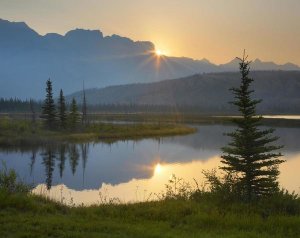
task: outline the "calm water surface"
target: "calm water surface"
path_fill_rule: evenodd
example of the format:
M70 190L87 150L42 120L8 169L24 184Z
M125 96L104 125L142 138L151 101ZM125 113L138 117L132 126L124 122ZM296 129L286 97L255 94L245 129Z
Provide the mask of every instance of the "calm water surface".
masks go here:
M46 195L65 203L84 204L88 205L105 201L117 197L123 202L144 201L148 199L155 199L155 193L159 193L165 189L165 185L173 174L194 185L195 178L201 186L203 182L202 170L217 168L220 164L221 147L227 144L228 140L222 133L234 130L233 126L213 125L197 126L198 132L192 135L171 137L158 140L148 139L137 141L121 141L111 144L98 143L78 144L67 144L42 148L34 148L7 150L0 150L0 160L4 160L8 168L14 168L23 180L34 185L34 192ZM276 133L280 138L279 143L285 146L282 151L287 162L280 166L281 175L279 179L282 187L300 193L300 128L277 128Z
M271 118L278 119L276 118L280 119L282 118L285 119L293 119L298 120L300 119L300 115L264 115L263 117L267 118Z

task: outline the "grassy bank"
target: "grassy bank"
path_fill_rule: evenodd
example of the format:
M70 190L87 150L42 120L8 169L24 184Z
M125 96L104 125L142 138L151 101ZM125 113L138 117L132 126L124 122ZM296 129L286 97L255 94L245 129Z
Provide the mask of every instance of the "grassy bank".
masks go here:
M194 113L182 114L184 113L90 113L87 115L89 121L93 121L97 122L102 121L132 122L139 123L156 123L161 124L165 123L194 124L232 124L232 117L230 116L218 115L220 116L212 115L205 115ZM263 125L274 127L300 127L300 119L269 118L264 118L262 121ZM11 113L9 114L0 114L0 118L8 116L15 119L20 120L30 120L31 115L27 113Z
M15 194L11 195L1 192L0 197L0 237L122 237L226 237L258 237L262 238L273 237L300 237L300 216L281 214L266 215L266 210L237 204L218 206L207 199L199 200L166 200L162 201L120 205L114 204L86 207L67 207L36 196L27 196Z
M221 116L207 115L195 114L189 113L191 114L171 113L135 113L129 114L123 113L99 113L97 114L89 114L88 116L90 120L94 120L120 121L141 122L156 123L175 123L198 124L221 124L228 125L232 124L232 117L228 116ZM277 127L300 127L300 120L296 119L271 118L270 118L264 118L261 123L266 126Z
M166 191L159 201L153 201L131 204L115 204L111 203L87 207L69 207L29 193L31 188L19 181L14 171L3 169L0 173L0 237L113 237L226 237L260 237L264 238L283 237L300 237L300 199L294 195L280 192L254 203L246 203L237 201L233 195L226 196L225 190L216 189L209 191L199 189L193 190L187 189L186 183L177 184L171 183L166 186Z
M35 146L60 142L77 142L100 141L110 141L130 139L136 139L167 136L188 134L196 132L196 129L180 124L145 123L129 124L117 124L101 123L91 124L81 128L72 131L68 130L58 131L49 131L44 129L41 122L37 122L33 124L27 120L20 120L0 119L0 146Z

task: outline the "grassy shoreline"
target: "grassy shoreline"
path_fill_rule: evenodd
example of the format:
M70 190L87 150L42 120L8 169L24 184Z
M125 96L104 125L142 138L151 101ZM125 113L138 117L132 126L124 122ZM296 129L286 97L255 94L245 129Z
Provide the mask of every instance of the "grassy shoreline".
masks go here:
M218 205L208 199L200 201L174 199L130 204L110 204L87 207L68 207L41 197L30 195L24 195L0 193L0 237L7 237L127 237L232 237L260 237L264 238L279 237L300 237L300 215L277 214L266 216L264 210L244 204Z
M232 124L232 118L238 115L207 115L197 114L165 113L96 113L94 114L88 114L89 120L102 121L118 121L131 122L166 123L175 123L198 124L219 124L228 125ZM266 126L291 127L300 127L300 119L271 118L263 118L262 124Z
M183 124L219 124L228 125L232 124L232 118L238 115L210 115L196 114L188 113L190 114L174 113L154 113L148 112L150 113L89 113L87 116L89 121L94 122L99 122L103 121L108 123L112 121L122 123L122 122L126 123L130 122L135 123L152 123L164 124L168 123ZM300 127L300 119L282 118L263 118L262 124L266 126L287 127ZM0 120L2 118L9 117L16 120L27 120L27 121L31 119L31 113L0 113Z
M120 124L98 123L89 125L84 128L73 131L63 130L65 131L50 131L43 129L41 122L36 122L33 126L30 121L20 120L0 119L0 146L4 147L15 146L35 146L68 142L73 142L71 143L80 142L103 141L111 142L119 140L150 138L154 138L167 136L184 135L196 132L196 129L182 124L159 123L147 123L125 124Z

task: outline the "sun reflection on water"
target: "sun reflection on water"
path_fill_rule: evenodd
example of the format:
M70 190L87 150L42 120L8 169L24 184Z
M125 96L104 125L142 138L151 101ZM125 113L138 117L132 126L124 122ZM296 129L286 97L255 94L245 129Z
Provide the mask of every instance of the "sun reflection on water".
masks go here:
M196 160L188 163L164 164L157 162L153 165L152 169L154 170L152 177L145 179L132 179L128 182L112 185L113 184L102 183L99 189L83 190L79 191L71 189L64 185L53 186L50 191L46 191L46 186L42 184L37 186L33 191L36 194L42 194L58 201L64 201L65 204L84 205L98 204L114 199L122 203L148 201L158 199L155 195L164 191L166 185L173 174L178 178L182 178L187 182L194 186L194 178L200 185L204 183L204 178L202 174L202 170L209 170L217 168L221 165L219 156L214 156L209 159L204 161ZM300 175L297 170L300 166L300 154L290 154L285 156L287 162L280 166L281 173L279 177L280 186L300 194L299 182L300 180Z
M156 175L161 173L162 171L162 167L159 162L158 165L157 163L154 170L154 174Z

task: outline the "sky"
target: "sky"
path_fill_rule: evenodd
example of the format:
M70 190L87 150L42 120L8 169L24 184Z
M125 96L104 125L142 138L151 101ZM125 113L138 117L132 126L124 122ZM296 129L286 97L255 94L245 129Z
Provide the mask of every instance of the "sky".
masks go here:
M32 28L42 35L51 32L63 34L72 29L78 28L91 29L99 29L106 35L116 34L128 37L134 40L144 40L153 42L164 54L174 56L184 56L199 59L205 58L214 63L220 64L225 63L242 54L244 48L246 49L251 59L259 58L264 61L272 61L279 63L293 62L300 65L300 0L294 0L155 0L16 0L0 0L0 18L12 21L24 21Z

